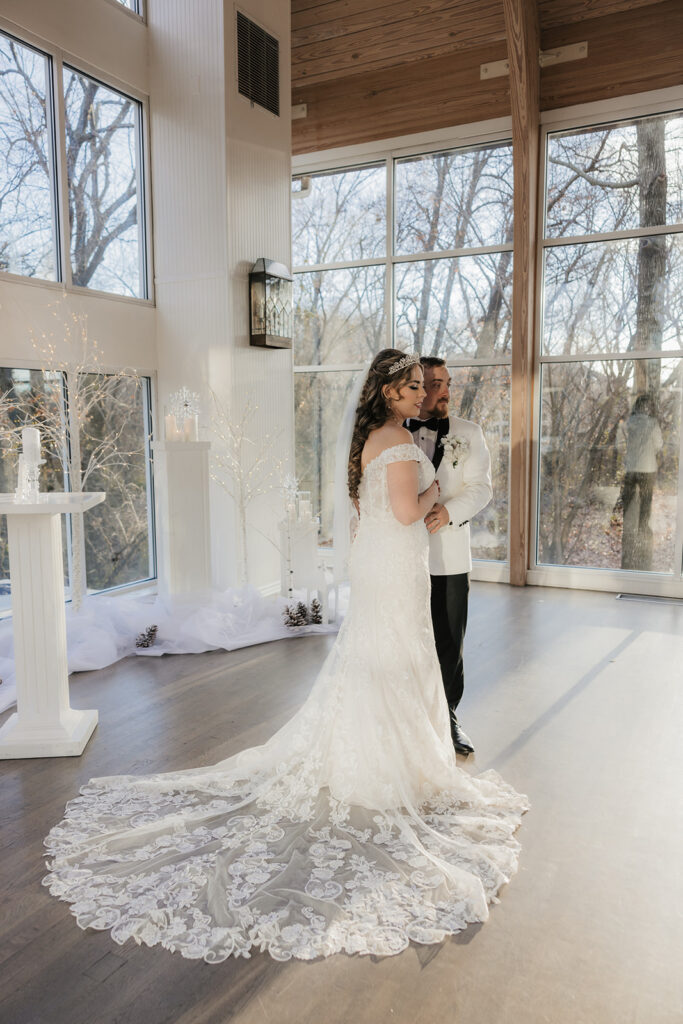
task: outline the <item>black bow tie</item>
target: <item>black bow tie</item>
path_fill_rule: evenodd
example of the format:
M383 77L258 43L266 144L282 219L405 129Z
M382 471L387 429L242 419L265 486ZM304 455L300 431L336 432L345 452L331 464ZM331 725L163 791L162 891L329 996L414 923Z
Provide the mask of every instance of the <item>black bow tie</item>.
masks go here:
M412 418L408 421L408 429L412 432L416 432L423 428L432 431L438 431L440 421L437 417L434 417L424 420Z

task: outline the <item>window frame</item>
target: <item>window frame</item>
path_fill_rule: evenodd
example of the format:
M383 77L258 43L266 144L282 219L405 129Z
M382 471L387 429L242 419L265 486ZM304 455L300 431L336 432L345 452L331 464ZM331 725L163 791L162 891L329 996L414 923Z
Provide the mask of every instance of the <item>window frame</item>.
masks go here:
M402 158L427 156L451 150L470 150L498 144L512 144L512 126L510 117L413 135L293 157L292 177L358 169L370 166L385 166L386 202L386 243L384 256L352 261L344 261L321 264L292 265L292 274L367 266L383 266L385 271L385 339L387 347L393 347L395 331L395 267L410 262L513 251L513 244L507 244L401 255L394 254L394 203L396 162ZM509 558L510 532L508 519L507 542L508 557L505 561L473 559L472 579L491 582L509 582ZM512 352L506 356L476 357L447 357L446 365L453 369L475 366L512 366ZM352 363L313 365L298 364L293 362L293 374L363 370L365 363Z
M53 226L58 278L53 280L0 271L0 281L25 284L72 294L92 296L153 307L155 303L154 284L149 122L149 97L139 90L72 54L0 17L0 32L47 57L49 64L48 113L51 117L51 132L54 209ZM68 180L66 162L65 123L63 83L65 66L138 103L140 107L139 124L136 141L137 162L136 173L141 218L139 238L140 279L145 295L136 297L73 285L71 276ZM136 18L141 17L115 0L110 0L119 8L126 10Z
M671 597L683 597L683 416L679 432L679 468L676 531L672 573L665 573L590 567L552 565L539 561L539 508L541 469L542 367L547 364L623 361L633 362L643 359L683 359L683 349L650 350L610 353L596 351L567 355L546 355L543 351L545 250L552 247L683 232L683 220L673 224L576 236L545 238L545 215L548 136L557 132L596 128L622 121L683 111L683 87L655 91L546 112L541 114L537 208L537 231L534 358L529 385L532 389L530 529L529 538L529 564L526 576L528 584Z
M131 7L128 2L121 2L121 0L106 0L104 1L117 9L125 11L128 16L132 17L136 20L146 23L146 0L133 0L135 7Z

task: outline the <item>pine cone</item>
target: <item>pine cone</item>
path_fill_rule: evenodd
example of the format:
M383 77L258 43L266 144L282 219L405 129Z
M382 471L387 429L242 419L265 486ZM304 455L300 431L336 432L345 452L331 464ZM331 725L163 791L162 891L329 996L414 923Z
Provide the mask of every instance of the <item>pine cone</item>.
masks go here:
M311 602L309 616L309 622L312 624L322 624L322 606L320 602L316 597Z
M155 642L158 629L156 624L151 625L137 636L135 643L137 648L150 648Z

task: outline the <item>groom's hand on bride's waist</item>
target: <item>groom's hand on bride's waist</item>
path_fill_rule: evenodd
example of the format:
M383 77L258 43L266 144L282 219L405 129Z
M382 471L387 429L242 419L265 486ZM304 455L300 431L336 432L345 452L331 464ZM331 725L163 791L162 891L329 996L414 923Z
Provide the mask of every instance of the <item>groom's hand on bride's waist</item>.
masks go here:
M449 514L445 506L439 503L435 503L433 507L425 517L425 523L428 530L431 534L435 533L444 526L449 525Z

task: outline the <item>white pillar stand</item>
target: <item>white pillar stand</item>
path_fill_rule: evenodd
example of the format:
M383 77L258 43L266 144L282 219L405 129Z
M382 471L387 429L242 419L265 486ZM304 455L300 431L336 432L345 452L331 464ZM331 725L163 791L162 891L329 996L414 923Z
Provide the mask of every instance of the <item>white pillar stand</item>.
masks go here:
M69 698L61 524L61 515L85 511L104 500L105 493L70 494L53 492L41 494L38 503L16 502L12 494L0 494L0 514L7 515L17 694L17 710L0 729L0 759L81 755L98 721L97 710L75 710L70 707Z
M157 530L161 560L160 582L162 591L167 594L186 594L208 591L211 586L211 558L209 492L209 442L160 441L153 443L157 483Z

